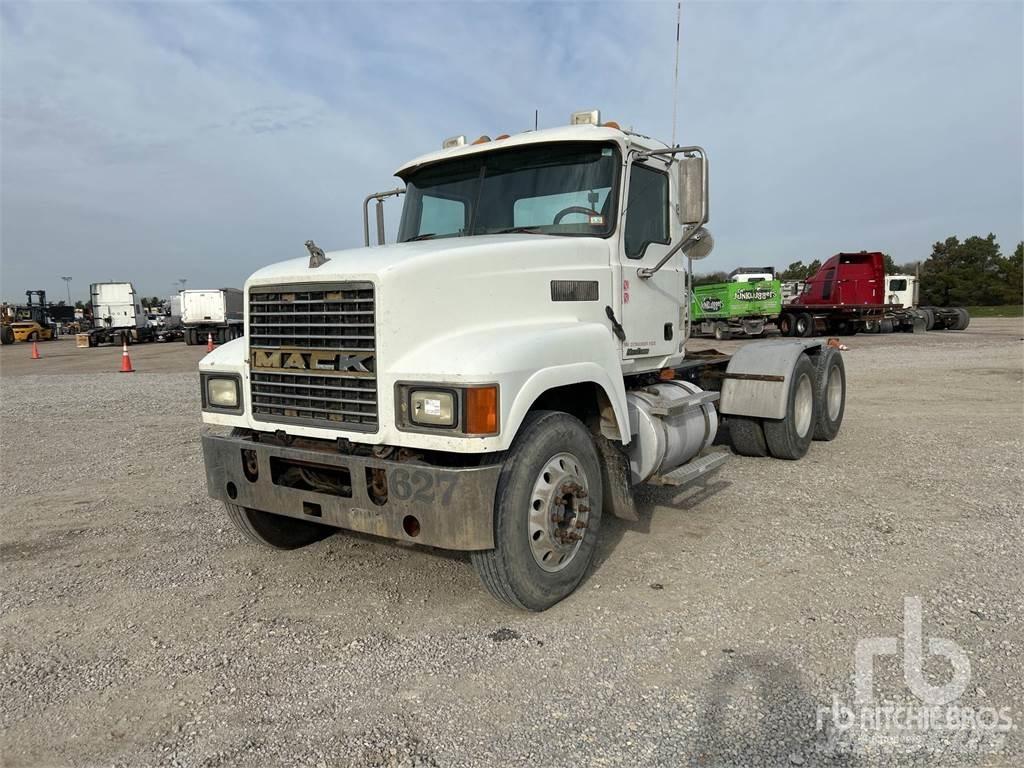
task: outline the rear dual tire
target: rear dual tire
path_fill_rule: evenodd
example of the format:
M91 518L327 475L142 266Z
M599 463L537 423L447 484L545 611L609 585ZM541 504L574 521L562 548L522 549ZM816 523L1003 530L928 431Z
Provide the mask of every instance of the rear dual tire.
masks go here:
M817 410L813 439L820 441L832 441L839 433L845 412L846 386L845 366L840 351L830 347L825 347L818 356L816 362L815 395Z
M970 322L970 316L967 310L963 308L956 308L956 312L958 316L958 319L952 327L953 330L961 331L966 330Z
M797 460L805 455L813 438L818 409L815 394L815 367L807 356L802 354L798 360L789 379L786 414L782 419L766 419L762 422L767 447L773 457L786 460Z
M840 353L836 349L825 347L813 362L806 354L801 356L790 378L786 418L775 420L730 415L728 422L731 446L737 454L750 457L772 457L785 460L797 460L806 455L812 440L831 441L839 434L845 411L846 389L845 367Z

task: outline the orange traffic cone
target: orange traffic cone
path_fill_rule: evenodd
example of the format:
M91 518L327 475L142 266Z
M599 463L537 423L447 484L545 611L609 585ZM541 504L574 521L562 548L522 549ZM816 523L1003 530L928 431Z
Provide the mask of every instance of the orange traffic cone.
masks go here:
M214 345L212 337L212 333L208 333L207 348L207 352L212 352L214 349Z
M32 347L31 359L42 359L38 348L37 342L33 340Z
M127 342L123 343L122 362L120 372L125 372L127 373L134 372L127 348Z

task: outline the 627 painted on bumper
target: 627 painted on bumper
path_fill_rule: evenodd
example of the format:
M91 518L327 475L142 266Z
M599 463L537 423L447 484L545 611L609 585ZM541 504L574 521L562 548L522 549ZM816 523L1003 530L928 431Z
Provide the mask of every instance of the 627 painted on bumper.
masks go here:
M493 504L501 467L497 464L478 467L446 467L342 454L332 450L319 450L262 443L249 437L225 437L207 433L202 438L209 495L226 503L383 537L454 550L482 550L494 547ZM304 488L286 484L288 473L306 472L313 476L328 476L336 481L334 489L315 483Z

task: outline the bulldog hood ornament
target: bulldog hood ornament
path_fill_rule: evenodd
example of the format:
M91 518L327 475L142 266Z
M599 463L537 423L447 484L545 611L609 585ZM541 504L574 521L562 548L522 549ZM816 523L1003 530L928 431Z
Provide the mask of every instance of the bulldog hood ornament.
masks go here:
M305 246L310 254L309 267L311 269L320 267L329 260L322 249L312 240L305 241Z

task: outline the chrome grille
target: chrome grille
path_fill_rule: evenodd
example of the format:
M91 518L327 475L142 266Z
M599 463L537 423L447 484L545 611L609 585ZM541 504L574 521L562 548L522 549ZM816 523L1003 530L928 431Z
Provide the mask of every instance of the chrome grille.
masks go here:
M253 414L258 420L327 426L364 431L377 431L378 419L375 343L375 297L372 283L355 282L333 285L293 285L251 288L249 294L250 383Z

